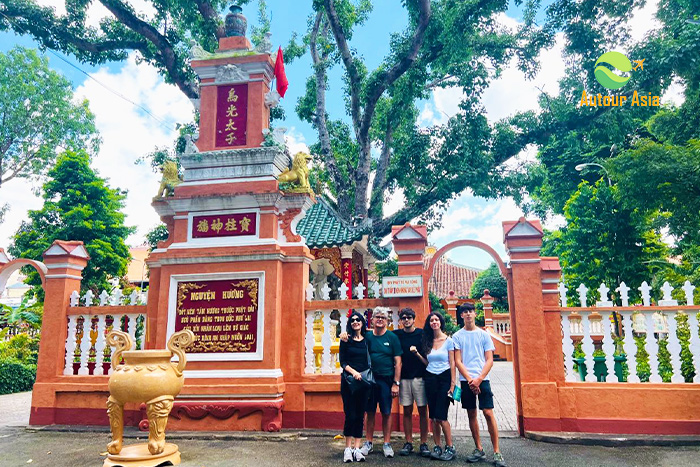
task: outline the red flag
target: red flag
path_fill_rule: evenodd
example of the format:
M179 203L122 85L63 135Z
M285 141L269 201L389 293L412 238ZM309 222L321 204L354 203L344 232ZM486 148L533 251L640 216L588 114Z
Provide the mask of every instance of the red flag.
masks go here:
M284 67L283 54L282 49L280 45L277 55L274 70L274 75L277 81L276 86L277 91L281 97L284 97L289 84L286 75Z

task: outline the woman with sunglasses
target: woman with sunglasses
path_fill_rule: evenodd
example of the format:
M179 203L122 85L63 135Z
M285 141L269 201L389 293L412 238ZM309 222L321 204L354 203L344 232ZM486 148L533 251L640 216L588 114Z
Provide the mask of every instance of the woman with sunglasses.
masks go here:
M447 419L449 405L451 401L451 396L456 384L456 369L454 357L454 344L451 338L446 335L444 318L438 313L430 313L426 319L422 336L422 352L426 357L417 352L413 353L427 365L424 377L425 390L435 445L430 458L447 461L454 459L455 453L450 425ZM444 451L440 445L441 430L444 434L445 440L445 446Z
M341 379L341 394L345 416L344 429L343 433L346 441L346 447L344 451L343 462L362 462L366 460L360 449L363 437L363 431L364 415L368 400L371 386L364 384L357 384L353 389L346 379L346 374L361 383L362 379L361 372L369 369L369 357L367 343L364 337L366 332L366 326L364 318L360 313L353 311L348 320L346 330L349 337L346 342L341 340L339 348L339 360L344 373Z

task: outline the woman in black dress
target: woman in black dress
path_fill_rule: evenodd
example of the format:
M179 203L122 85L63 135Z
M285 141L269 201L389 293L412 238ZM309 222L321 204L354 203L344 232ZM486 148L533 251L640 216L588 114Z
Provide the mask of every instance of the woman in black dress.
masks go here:
M341 377L341 385L340 389L343 402L345 417L344 429L343 433L346 440L346 446L343 459L344 462L362 462L366 459L360 451L363 435L364 415L369 395L370 386L365 384L356 384L354 391L346 380L346 374L358 381L362 380L361 372L369 369L369 359L367 345L365 338L366 326L364 318L360 313L354 311L348 319L347 328L349 338L346 343L341 340L339 348L339 361L344 373Z

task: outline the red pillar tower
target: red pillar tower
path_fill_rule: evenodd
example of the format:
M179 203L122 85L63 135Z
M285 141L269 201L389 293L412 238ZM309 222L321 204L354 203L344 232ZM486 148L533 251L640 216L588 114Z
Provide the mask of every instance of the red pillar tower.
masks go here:
M423 225L412 225L407 222L404 226L392 226L392 241L394 250L398 257L398 276L420 276L422 280L423 294L419 297L401 297L401 303L400 308L411 307L416 313L416 322L421 324L430 311L427 290L429 277L426 277L427 272L424 268L423 256L427 245L427 227Z

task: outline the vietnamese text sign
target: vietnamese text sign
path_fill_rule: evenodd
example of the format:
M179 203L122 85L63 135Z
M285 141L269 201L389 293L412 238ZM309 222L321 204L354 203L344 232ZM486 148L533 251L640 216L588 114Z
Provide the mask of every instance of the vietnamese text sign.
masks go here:
M253 353L257 352L258 330L258 278L238 280L222 280L179 282L177 288L177 302L174 332L189 328L195 335L195 341L187 351L193 353Z
M217 91L217 107L216 128L215 147L240 146L246 146L247 114L248 84L238 84L236 85L218 86Z
M418 297L423 295L422 276L392 276L390 277L384 277L382 282L383 286L383 297Z
M256 221L257 217L254 211L249 213L242 213L200 216L193 216L191 228L191 238L197 238L225 237L238 236L252 236L256 235Z

